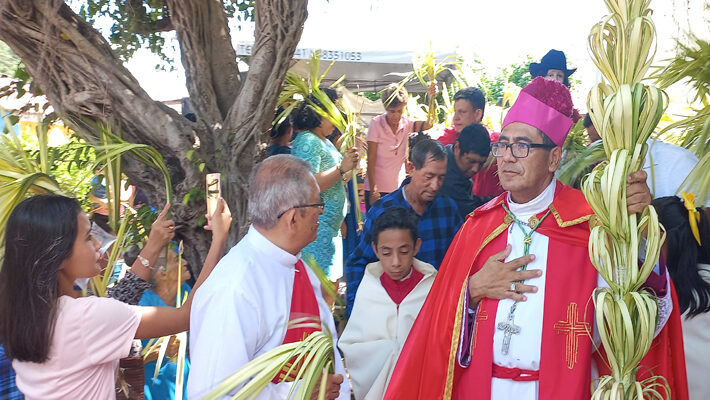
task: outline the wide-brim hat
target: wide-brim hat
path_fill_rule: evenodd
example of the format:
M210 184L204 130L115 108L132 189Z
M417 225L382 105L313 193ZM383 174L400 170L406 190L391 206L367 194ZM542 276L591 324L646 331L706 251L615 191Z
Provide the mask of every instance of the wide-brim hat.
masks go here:
M549 69L554 69L563 71L566 78L575 72L577 68L567 69L566 57L563 51L552 49L544 56L542 58L540 63L530 63L529 68L530 75L534 78L540 76L544 77Z

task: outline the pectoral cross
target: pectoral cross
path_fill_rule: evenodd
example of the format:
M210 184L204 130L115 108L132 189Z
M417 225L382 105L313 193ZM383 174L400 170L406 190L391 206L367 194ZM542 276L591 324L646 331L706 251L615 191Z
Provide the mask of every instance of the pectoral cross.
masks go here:
M509 314L506 322L499 322L497 325L497 329L504 332L504 337L501 351L503 355L508 355L509 349L510 341L513 334L518 335L521 330L520 326L514 325L514 315L512 310Z

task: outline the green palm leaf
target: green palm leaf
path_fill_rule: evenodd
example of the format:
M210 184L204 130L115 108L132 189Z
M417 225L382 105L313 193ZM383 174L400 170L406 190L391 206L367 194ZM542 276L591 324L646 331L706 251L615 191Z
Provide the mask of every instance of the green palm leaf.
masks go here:
M323 383L327 374L333 373L334 359L334 349L331 335L327 330L314 332L301 342L288 343L274 348L251 361L225 380L206 396L203 400L216 400L238 390L231 398L236 399L254 399L273 380L290 360L296 360L295 365L301 360L305 361L297 374L296 381L298 387L295 392L295 399L300 400L309 399L317 383L321 381L321 390L319 394L319 399L325 399L324 387ZM292 388L289 398L293 395L294 388Z

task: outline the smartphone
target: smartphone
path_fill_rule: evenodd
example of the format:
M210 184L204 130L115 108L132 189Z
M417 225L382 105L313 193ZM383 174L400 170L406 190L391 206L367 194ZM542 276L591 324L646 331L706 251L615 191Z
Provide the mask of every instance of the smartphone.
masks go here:
M219 199L221 195L221 178L220 173L212 173L206 175L206 195L207 211L208 215L212 216L217 206Z

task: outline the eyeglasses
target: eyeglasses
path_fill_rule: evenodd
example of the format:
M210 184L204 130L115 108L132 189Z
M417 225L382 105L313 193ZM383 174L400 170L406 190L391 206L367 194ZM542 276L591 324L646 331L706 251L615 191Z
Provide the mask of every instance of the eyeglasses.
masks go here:
M512 153L513 157L518 158L524 158L528 156L531 148L538 148L551 149L557 146L555 145L541 144L521 142L509 143L496 142L491 144L491 152L494 157L503 157L507 149L510 148Z
M293 206L285 210L278 214L277 219L282 217L286 212L292 209L303 208L318 207L322 212L324 209L325 203L321 195L320 197L320 202L316 203L306 204Z

